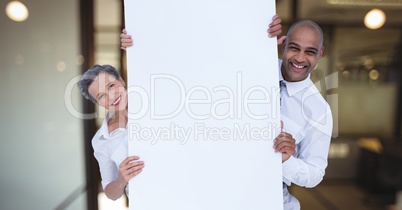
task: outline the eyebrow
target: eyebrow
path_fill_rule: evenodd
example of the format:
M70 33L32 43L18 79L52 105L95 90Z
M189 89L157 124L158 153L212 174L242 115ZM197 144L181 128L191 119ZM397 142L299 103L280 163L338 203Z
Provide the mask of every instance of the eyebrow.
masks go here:
M316 52L314 53L318 53L318 49L314 47L307 47L307 50L310 50ZM300 48L302 47L298 44L294 42L289 42L289 45L294 45Z

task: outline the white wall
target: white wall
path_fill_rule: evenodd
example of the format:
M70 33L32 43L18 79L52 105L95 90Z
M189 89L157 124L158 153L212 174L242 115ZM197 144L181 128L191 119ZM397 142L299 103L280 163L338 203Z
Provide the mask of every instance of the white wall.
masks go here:
M0 209L11 209L15 210L24 209L39 210L54 209L72 192L85 184L85 173L82 126L81 120L74 117L69 113L65 105L64 94L66 86L72 78L80 74L80 66L76 63L76 59L79 54L79 5L77 0L41 0L21 1L28 7L30 16L25 22L12 22L5 14L5 7L8 1L0 0L0 18L1 22L0 37L1 48L0 55L0 161ZM73 203L75 210L86 209L85 200L82 196ZM72 95L72 101L79 109L81 97L76 87Z

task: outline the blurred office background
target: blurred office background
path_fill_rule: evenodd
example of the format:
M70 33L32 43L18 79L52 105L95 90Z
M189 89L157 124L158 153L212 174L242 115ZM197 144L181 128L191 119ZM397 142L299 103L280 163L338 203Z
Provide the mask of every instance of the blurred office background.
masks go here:
M102 120L104 113L82 97L75 85L79 75L94 63L115 65L125 77L125 53L120 50L120 31L124 28L122 0L34 0L26 1L0 0L1 41L0 72L1 121L0 144L0 210L25 210L68 209L73 210L126 209L126 197L112 203L106 199L102 192L97 164L93 157L90 141ZM322 26L325 36L325 53L311 77L331 106L334 116L335 124L329 157L329 165L323 182L317 188L309 189L292 186L291 191L301 202L303 209L344 210L398 209L396 203L402 203L402 124L402 0L277 0L277 11L283 20L284 32L295 21L301 19L312 19ZM375 14L365 22L365 18L372 9ZM379 24L373 26L368 23Z

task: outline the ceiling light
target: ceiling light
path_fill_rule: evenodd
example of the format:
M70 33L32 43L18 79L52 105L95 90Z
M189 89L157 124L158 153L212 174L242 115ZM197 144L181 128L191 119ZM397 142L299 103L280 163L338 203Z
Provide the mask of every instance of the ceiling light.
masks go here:
M373 9L367 13L364 19L364 23L367 28L372 29L376 29L380 28L384 25L386 18L385 14L382 10L378 9Z
M22 3L19 1L11 1L13 2L9 2L6 7L6 13L9 18L14 21L19 22L25 21L28 17L28 10L26 6Z
M370 79L374 80L378 80L379 76L380 76L379 72L375 69L374 69L370 71L369 74Z

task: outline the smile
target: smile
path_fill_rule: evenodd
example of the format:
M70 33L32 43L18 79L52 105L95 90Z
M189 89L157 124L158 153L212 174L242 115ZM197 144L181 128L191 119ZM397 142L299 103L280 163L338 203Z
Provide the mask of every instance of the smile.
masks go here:
M114 106L118 105L121 100L121 96L120 96L111 104Z
M295 67L299 69L301 69L305 68L305 66L301 66L296 64L292 62L290 63Z

